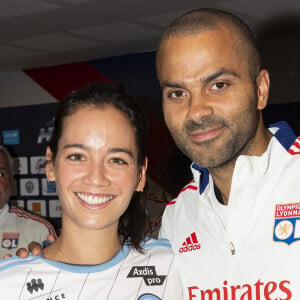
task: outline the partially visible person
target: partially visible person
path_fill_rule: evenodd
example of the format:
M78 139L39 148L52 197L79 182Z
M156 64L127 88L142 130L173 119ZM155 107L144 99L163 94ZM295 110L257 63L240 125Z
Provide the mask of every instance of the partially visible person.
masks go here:
M50 222L39 216L35 215L15 206L10 206L9 201L11 196L14 172L14 162L12 157L6 148L2 145L0 145L0 239L1 237L0 258L1 258L6 254L15 255L17 248L26 247L30 241L35 241L40 243L47 238L49 234L56 238L56 231Z
M169 242L163 239L158 240L146 238L146 228L149 223L143 190L145 186L147 163L145 143L145 122L137 104L119 88L102 83L93 83L82 89L73 92L60 103L55 119L53 133L46 151L46 174L49 181L55 181L62 208L62 232L56 241L44 249L42 255L23 259L14 256L0 263L0 288L3 299L97 299L126 299L151 300L168 299L176 300L182 299L181 281Z
M253 35L247 25L237 17L229 13L212 9L199 9L187 13L173 22L163 34L157 55L157 72L162 90L164 119L177 145L193 162L192 167L193 179L166 208L162 221L161 236L169 239L177 257L186 299L300 299L300 195L299 191L300 175L300 140L285 122L280 122L266 128L263 121L262 111L267 104L270 82L268 71L261 67L260 57Z

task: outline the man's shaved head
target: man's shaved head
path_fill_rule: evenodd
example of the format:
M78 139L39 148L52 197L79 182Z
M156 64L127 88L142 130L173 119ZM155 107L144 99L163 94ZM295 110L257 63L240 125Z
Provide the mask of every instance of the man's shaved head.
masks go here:
M228 28L234 32L236 36L236 44L237 54L241 59L246 60L249 67L249 73L254 83L256 77L260 70L261 66L260 56L258 50L253 34L247 24L237 17L227 12L206 8L191 11L186 13L175 20L170 24L162 36L158 49L157 55L159 56L160 47L164 41L172 37L177 37L191 35L197 35L203 31L216 30L224 28Z

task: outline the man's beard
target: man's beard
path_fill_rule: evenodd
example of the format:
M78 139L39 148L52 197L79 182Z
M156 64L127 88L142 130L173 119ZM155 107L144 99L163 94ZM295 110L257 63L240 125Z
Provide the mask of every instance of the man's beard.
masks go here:
M256 109L256 106L254 107L249 106L239 118L236 122L239 123L236 129L232 128L229 122L222 118L215 116L204 116L198 124L192 120L190 120L185 123L180 134L173 135L175 141L177 145L182 152L199 166L207 168L221 167L234 160L241 154L247 154L247 149L251 141L254 137L256 133L259 121L259 113ZM221 135L206 141L191 141L188 135L196 131L206 130L210 128L221 128L223 126ZM185 138L176 138L176 136L183 137Z

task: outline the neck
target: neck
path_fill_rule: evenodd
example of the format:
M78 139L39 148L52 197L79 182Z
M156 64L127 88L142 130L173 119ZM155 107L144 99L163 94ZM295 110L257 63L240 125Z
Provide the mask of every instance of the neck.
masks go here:
M62 232L57 240L51 245L44 250L44 256L48 259L72 264L87 265L94 265L103 263L109 260L116 255L120 248L121 244L120 237L118 236L117 229L103 229L99 230L89 229L75 228L70 226L63 226ZM65 228L73 229L71 230L66 230Z
M226 166L211 168L209 168L209 171L213 179L213 181L216 187L219 191L224 205L228 205L230 189L231 187L232 176L234 168L235 162L233 160L231 164L226 164Z

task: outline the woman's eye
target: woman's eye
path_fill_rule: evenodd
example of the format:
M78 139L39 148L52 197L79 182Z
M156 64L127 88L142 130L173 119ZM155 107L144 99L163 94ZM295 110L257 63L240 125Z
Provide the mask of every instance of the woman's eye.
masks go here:
M77 154L72 154L68 156L68 159L75 161L82 160L84 160L84 158L81 154L75 153Z
M183 91L179 90L175 90L177 91L171 91L173 92L169 93L168 97L171 98L176 98L185 97L186 95Z
M218 82L214 84L213 83L212 90L219 90L229 86L229 84L224 82Z

